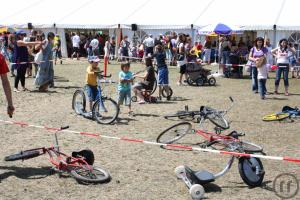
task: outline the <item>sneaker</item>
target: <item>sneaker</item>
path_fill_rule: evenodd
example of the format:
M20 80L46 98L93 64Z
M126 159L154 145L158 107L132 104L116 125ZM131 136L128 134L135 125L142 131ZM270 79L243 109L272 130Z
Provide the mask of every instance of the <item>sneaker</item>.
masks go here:
M145 104L145 102L146 101L142 100L137 103L139 104Z
M21 92L16 88L14 88L14 92L18 92L16 93Z

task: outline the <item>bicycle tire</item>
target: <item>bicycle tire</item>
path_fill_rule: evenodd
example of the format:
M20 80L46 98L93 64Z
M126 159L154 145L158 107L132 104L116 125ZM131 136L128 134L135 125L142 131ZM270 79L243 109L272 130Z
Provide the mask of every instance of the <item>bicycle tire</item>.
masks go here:
M166 98L168 97L172 97L173 93L173 89L172 91L171 87L169 87L169 96L167 96L167 93L164 87L162 90L162 96Z
M41 154L40 151L36 150L32 150L34 151L28 151L20 152L20 153L7 156L3 159L6 161L9 161L24 160L36 157L40 155Z
M117 118L119 113L119 108L116 102L110 98L104 97L100 97L102 98L101 100L99 99L95 102L92 109L93 117L98 123L103 124L110 124L114 122ZM103 107L100 106L102 101L103 105Z
M238 165L239 173L242 179L248 186L253 187L257 187L261 185L264 178L265 173L264 170L263 165L259 158L251 157L241 157L240 156Z
M240 144L240 150L241 152L250 153L258 153L263 152L263 148L260 146L250 142L245 141L241 141Z
M207 115L207 117L212 123L218 127L222 128L223 129L229 129L229 127L230 127L228 122L227 121L221 114L217 113L214 113Z
M85 94L83 90L76 90L73 95L72 104L72 108L75 112L75 113L79 115L83 113L86 109L86 99ZM79 99L77 102L76 99L79 98Z
M78 182L89 183L102 183L110 181L111 177L108 171L105 170L99 167L91 166L93 170L93 172L85 165L80 166L82 167L77 167L71 170L70 173Z
M179 123L174 125L166 129L162 132L159 135L156 140L159 143L167 144L171 144L177 141L183 137L190 131L192 126L191 123L187 122L181 122ZM169 136L170 134L170 139L166 140L164 140L164 137ZM181 129L182 127L182 132L178 133L178 129L176 129L180 127ZM172 133L172 131L174 131L173 135L171 135ZM186 126L186 128L183 128L183 126Z
M273 113L275 114L266 115L263 117L263 121L280 121L285 119L289 117L291 115L287 113Z
M157 80L155 79L153 87L151 93L149 94L150 96L156 91L157 87Z

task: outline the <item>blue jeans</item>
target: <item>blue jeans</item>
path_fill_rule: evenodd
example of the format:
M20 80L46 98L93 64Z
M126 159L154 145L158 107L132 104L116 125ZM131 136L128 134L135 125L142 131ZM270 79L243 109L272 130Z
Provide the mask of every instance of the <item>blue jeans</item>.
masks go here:
M229 59L230 51L223 51L222 53L221 60L221 64L226 65L224 64L229 64Z
M284 84L286 88L287 87L289 86L288 78L289 68L289 64L279 64L277 69L276 72L275 86L279 86L280 81L281 77L281 73L283 73ZM281 66L285 66L286 67L281 67Z
M259 89L260 95L261 97L265 97L266 91L266 83L267 79L259 79L258 81L259 85Z
M258 89L258 80L257 78L258 74L256 66L252 66L251 68L252 80L252 91L257 91Z

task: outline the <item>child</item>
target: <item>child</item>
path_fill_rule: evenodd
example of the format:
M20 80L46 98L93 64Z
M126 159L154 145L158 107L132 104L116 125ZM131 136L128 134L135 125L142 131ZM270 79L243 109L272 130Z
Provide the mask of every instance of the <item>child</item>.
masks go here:
M120 106L125 100L125 105L128 106L128 115L130 115L132 114L131 107L131 85L133 81L133 76L132 72L129 71L130 67L130 63L126 62L128 63L122 63L121 66L121 70L122 70L119 74L118 94L118 106Z
M138 103L140 104L144 104L145 102L145 100L141 92L142 92L143 89L148 90L152 90L156 80L154 67L153 66L151 57L146 57L145 60L145 65L146 67L144 75L140 75L135 74L134 77L137 77L143 79L143 81L139 82L138 82L133 86L133 90L136 96L138 96L140 100Z
M95 101L99 98L99 94L97 86L97 77L100 72L100 67L99 69L98 64L100 60L97 56L90 56L88 62L89 60L90 65L87 67L86 74L86 87L85 85L88 95L89 99L89 103L90 111L92 111L93 103Z
M266 83L268 76L268 68L266 62L260 67L257 65L257 69L258 73L257 77L258 79L258 86L261 98L263 100L265 99L266 89ZM266 57L265 58L266 60Z
M162 92L163 88L165 88L167 95L167 100L171 100L170 99L169 93L170 95L169 89L168 72L168 68L165 62L166 56L163 48L161 45L157 45L155 48L155 52L153 56L156 59L158 72L158 76L159 94L159 99L163 98L162 97Z

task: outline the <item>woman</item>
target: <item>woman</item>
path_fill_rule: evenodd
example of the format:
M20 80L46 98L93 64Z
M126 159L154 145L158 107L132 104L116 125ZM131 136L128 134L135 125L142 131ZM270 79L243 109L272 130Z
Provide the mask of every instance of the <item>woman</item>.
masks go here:
M48 88L48 86L53 87L54 87L54 74L52 58L53 57L52 44L55 36L54 33L50 32L49 32L46 40L43 41L42 46L43 62L40 63L39 68L35 81L35 86L36 84L39 88L39 91L42 92L46 92Z
M187 80L186 73L186 55L185 48L186 38L183 34L179 36L179 42L177 48L177 65L180 69L180 75L177 83L179 86L182 85L182 78L184 74Z
M254 43L254 45L251 49L249 55L249 60L251 61L252 87L252 91L256 93L258 93L258 73L256 65L256 61L260 59L261 57L266 56L268 51L267 48L264 47L264 39L261 37L257 37Z
M16 92L20 92L18 89L18 85L20 80L23 90L24 91L26 91L27 90L25 86L25 76L28 65L28 60L29 56L27 47L30 46L34 45L41 44L41 42L27 42L23 41L26 34L23 30L20 30L16 32L16 41L14 47L14 63L18 63L16 64L15 64L14 68L17 69L17 74L15 78L14 91Z
M205 54L204 55L204 59L203 59L205 63L211 64L210 63L211 51L212 45L211 38L208 36L206 39L205 43L204 44L204 50Z
M288 47L288 43L287 39L281 39L279 42L279 47L277 48L272 50L272 54L277 58L277 64L275 84L275 94L278 94L278 90L279 84L281 77L281 73L283 73L284 84L285 88L285 95L287 96L289 95L288 90L289 84L288 80L289 66L289 57L292 53L293 56L296 52L294 48L292 48Z

